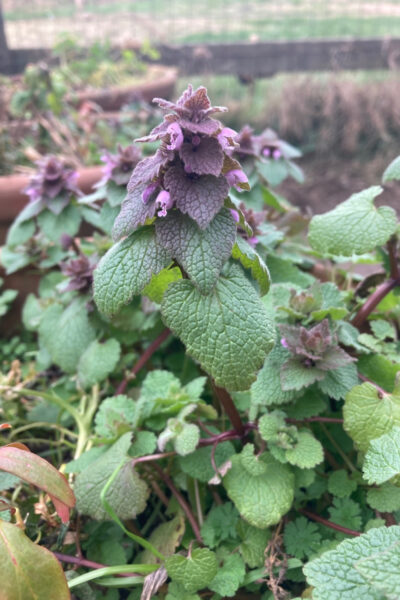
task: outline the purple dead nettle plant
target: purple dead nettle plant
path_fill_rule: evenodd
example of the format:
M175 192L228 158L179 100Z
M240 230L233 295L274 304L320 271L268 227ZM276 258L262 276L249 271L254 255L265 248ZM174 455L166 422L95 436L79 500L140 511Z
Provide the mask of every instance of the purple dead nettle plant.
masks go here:
M72 196L80 196L81 193L77 185L78 175L77 171L67 165L64 161L53 156L47 156L37 162L38 170L32 177L28 186L24 189L24 193L29 196L31 204L35 204L37 209L37 214L46 208L56 215L60 214L70 201Z
M107 151L100 157L105 166L102 169L103 174L102 178L96 187L106 184L110 180L119 185L127 185L131 176L133 170L142 158L141 148L132 144L128 146L123 147L118 143L116 155Z
M232 129L223 127L221 123L211 116L217 112L224 112L226 107L212 107L205 88L200 86L195 92L190 84L176 103L160 99L154 99L162 109L169 111L161 124L154 128L148 136L140 138L136 142L152 142L160 140L161 145L154 155L139 162L133 173L128 186L128 197L120 215L117 219L114 230L116 237L121 237L154 216L165 217L168 211L173 207L192 218L204 230L222 207L231 186L240 191L249 189L248 180L239 163L230 155L235 146L234 138L237 134ZM133 207L136 213L127 226L126 212L132 213Z

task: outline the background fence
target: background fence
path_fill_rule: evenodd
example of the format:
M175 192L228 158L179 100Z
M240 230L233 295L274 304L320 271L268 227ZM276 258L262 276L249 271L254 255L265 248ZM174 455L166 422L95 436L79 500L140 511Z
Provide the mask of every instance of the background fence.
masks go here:
M247 42L345 37L400 37L400 2L395 0L153 0L2 0L9 48L32 48L53 46L64 32L77 37L83 45L88 45L97 40L109 39L113 44L137 44L150 39L151 43L177 44L194 43Z

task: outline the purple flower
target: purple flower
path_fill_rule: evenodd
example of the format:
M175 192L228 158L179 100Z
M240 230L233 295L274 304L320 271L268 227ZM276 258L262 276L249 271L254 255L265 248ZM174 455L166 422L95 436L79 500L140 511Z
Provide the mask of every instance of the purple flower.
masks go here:
M239 184L248 183L248 179L246 175L242 170L238 169L234 169L226 173L225 176L230 186L233 186L239 192L243 191L243 188Z
M69 277L70 280L68 284L64 289L64 291L78 290L83 293L87 292L91 287L93 279L93 272L95 267L86 256L82 255L75 259L72 259L67 262L60 265L61 271L65 276Z
M237 132L230 128L226 127L221 130L222 131L218 134L217 138L221 146L224 150L233 149L236 144L235 145L234 139L237 135Z
M239 215L238 211L234 209L230 209L232 216L236 223L239 223Z
M192 145L196 147L197 146L201 143L201 139L200 136L196 135L195 134L192 138Z
M165 217L167 214L167 210L171 208L173 206L173 202L171 199L170 194L167 190L162 190L158 195L155 202L156 204L160 209L157 214L157 215L161 217Z
M280 149L277 148L273 150L272 155L275 160L276 160L282 157L282 153Z
M265 147L262 151L262 154L266 157L270 157L271 153L271 149L269 147Z
M131 145L124 148L120 145L118 145L116 154L110 154L109 152L105 152L101 157L101 159L105 164L102 170L103 176L101 180L96 186L99 187L106 184L109 180L113 180L118 185L127 185L133 170L141 159L141 151L137 146Z
M281 341L281 344L284 348L289 349L289 346L285 338L281 338L280 343Z
M170 139L170 143L166 145L168 150L178 150L182 145L184 138L181 128L178 123L174 122L169 125L167 129L167 134L168 132Z
M31 179L29 184L24 191L30 198L30 202L35 202L42 199L45 205L56 214L59 214L68 203L72 195L80 195L81 193L77 185L78 173L66 165L64 162L53 156L48 156L37 162L39 168L37 173Z
M145 188L142 194L142 200L145 205L148 201L151 196L159 186L159 184L154 182L152 182Z

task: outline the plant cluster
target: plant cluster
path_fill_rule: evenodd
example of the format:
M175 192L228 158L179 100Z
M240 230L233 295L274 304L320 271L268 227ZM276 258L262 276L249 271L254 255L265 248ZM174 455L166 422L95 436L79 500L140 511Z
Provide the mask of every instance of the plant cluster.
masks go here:
M104 176L91 196L81 196L69 166L47 157L27 191L32 199L10 230L1 258L9 273L29 264L42 270L38 293L27 296L22 317L24 328L37 343L4 369L0 379L1 401L0 502L0 562L8 566L2 583L7 600L28 580L33 598L131 600L188 600L234 598L342 600L364 598L392 600L400 595L398 564L400 501L400 308L399 221L394 209L373 204L383 188L376 186L355 194L330 212L307 219L272 189L285 176L301 177L295 150L268 129L258 136L246 127L238 133L220 123L205 89L188 87L177 102L157 101L165 114L161 123L139 142L158 142L154 155L142 157L136 145L105 156ZM400 157L385 170L382 183L400 179ZM356 272L359 264L371 264L380 270L364 278ZM91 238L75 237L83 221L94 228Z

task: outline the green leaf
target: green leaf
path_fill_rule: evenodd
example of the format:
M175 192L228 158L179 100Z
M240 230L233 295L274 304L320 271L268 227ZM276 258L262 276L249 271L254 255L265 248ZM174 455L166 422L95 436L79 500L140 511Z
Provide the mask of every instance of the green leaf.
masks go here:
M321 285L320 288L322 295L322 306L317 310L311 311L311 317L316 321L320 321L329 316L334 320L338 320L344 318L348 312L343 299L343 295L336 285L330 282L326 282Z
M266 258L266 263L270 273L271 281L273 284L290 282L289 283L297 285L302 288L307 288L315 282L315 278L311 275L300 270L293 262L274 255L271 255Z
M318 526L314 523L301 516L290 522L285 526L284 535L284 540L286 552L291 555L300 559L310 557L318 551L321 544L321 535L319 532Z
M288 358L282 367L280 375L281 386L284 391L299 391L307 387L324 378L328 372L315 366L309 366L304 363L302 358Z
M98 436L108 438L112 438L117 437L126 432L136 428L139 417L137 405L132 399L124 395L117 395L103 400L95 416L95 431Z
M382 177L382 181L384 184L387 183L392 180L399 180L400 178L400 156L398 156L391 162L385 170Z
M233 246L232 255L233 258L239 260L243 267L251 270L252 278L258 282L261 296L265 295L269 290L270 286L270 275L267 267L262 259L253 247L245 240L238 235L235 245Z
M267 452L257 458L253 455L251 463L244 448L243 452L232 457L232 466L225 476L223 482L229 496L235 505L242 517L252 525L261 529L266 528L277 523L285 513L289 511L292 505L294 489L294 477L287 467L276 460Z
M348 497L357 489L357 485L356 481L352 480L348 477L347 473L344 469L340 469L332 472L329 476L328 485L328 490L331 494L340 498Z
M265 550L271 537L271 532L266 529L259 529L253 526L241 519L238 523L237 528L238 533L242 541L239 547L239 550L244 560L249 567L252 568L260 567L264 565L265 557Z
M183 472L193 478L205 483L209 481L215 474L212 466L211 459L212 446L205 446L188 455L183 457L178 457L178 463ZM231 442L226 442L218 445L215 451L215 463L219 469L235 452L234 448Z
M371 585L375 591L375 589L382 593L385 599L390 600L397 600L400 596L400 540L387 549L376 554L360 560L355 565L356 569Z
M42 316L39 328L40 344L46 348L50 355L53 362L58 365L67 373L75 373L80 357L95 337L95 332L88 318L87 312L81 299L75 299L65 310L60 304L53 304L46 309Z
M106 189L105 191L107 200L111 207L119 207L127 196L127 192L126 185L120 185L116 184L113 180L109 180L106 185Z
M49 240L56 242L58 242L63 234L67 234L73 236L77 234L81 221L81 217L79 209L70 203L59 215L55 215L51 210L45 210L38 215L37 220L40 227Z
M148 540L150 544L160 552L163 556L167 557L173 555L177 546L179 545L185 531L185 520L182 512L179 512L173 519L169 521L157 526L151 534ZM150 550L144 550L140 556L140 562L146 564L151 564L154 560L154 556ZM155 560L159 563L159 559Z
M261 366L274 343L275 331L257 294L238 266L231 264L224 275L220 277L212 293L206 296L201 295L190 281L184 280L171 284L164 296L162 307L162 314L166 324L185 344L189 355L199 361L203 369L215 379L217 385L224 387L231 391L246 390L254 380L256 372Z
M44 459L26 450L10 446L2 446L0 449L0 470L5 471L18 477L34 485L48 493L52 500L63 522L68 522L69 518L69 509L75 505L75 497L64 476L48 462Z
M287 461L291 464L299 467L303 469L306 468L312 468L321 463L324 457L322 445L312 434L307 431L299 431L298 435L298 439L296 443L292 448L285 450L285 456Z
M206 545L211 548L214 548L224 541L237 538L236 527L239 519L239 515L235 507L229 501L224 504L213 507L207 516L201 528L201 534Z
M7 234L6 245L10 248L21 245L28 241L34 234L36 229L34 221L25 221L21 222L15 221L9 229Z
M110 518L102 504L100 495L108 480L123 460L125 462L107 492L106 499L119 518L123 520L134 518L145 509L149 491L145 482L141 480L133 468L127 454L131 441L131 433L126 433L86 469L78 474L75 483L75 491L77 502L77 510L82 514L88 515L97 520L106 520Z
M378 488L371 488L367 493L367 502L372 508L381 512L390 512L400 510L400 488L389 483L385 483Z
M359 530L361 527L361 506L349 498L333 498L333 504L329 509L330 518L333 522L350 529Z
M387 391L392 392L394 388L395 380L397 374L400 370L400 364L393 363L386 357L380 354L365 356L359 356L358 365L359 371L366 377L374 382Z
M195 221L179 212L169 213L165 218L156 220L156 234L158 243L177 261L202 293L207 294L213 289L223 266L230 257L236 234L236 225L229 210L224 207L214 218L206 229L200 229Z
M5 269L7 275L11 274L21 269L31 263L34 259L27 253L23 251L14 251L10 250L7 246L3 246L1 250L1 264ZM22 250L19 247L18 250Z
M186 557L179 555L174 555L166 559L165 566L170 578L183 586L187 592L193 593L200 589L207 587L214 578L218 569L217 560L215 554L206 548L202 548L193 550L190 556Z
M142 294L148 297L152 301L158 304L161 304L164 294L170 283L183 278L179 267L174 267L172 268L167 268L152 276L150 283L142 290Z
M243 582L245 575L245 565L239 554L231 554L226 556L222 565L219 565L217 574L209 584L210 589L224 597L233 597Z
M252 404L263 406L267 406L285 404L292 401L300 395L297 390L293 390L287 391L282 389L280 377L280 369L290 354L278 341L273 349L267 357L262 368L259 372L256 380L251 387L251 400Z
M344 256L350 256L354 254L364 254L385 243L396 230L397 224L396 212L390 207L385 206L377 209L374 205L374 198L383 191L381 187L375 186L351 196L348 200L340 204L334 209L322 215L315 215L311 221L309 229L309 240L313 249L323 254L329 253Z
M365 456L363 467L363 476L369 484L381 484L400 474L400 426L395 426L390 431L375 439L371 440L369 447Z
M370 325L372 330L374 334L378 339L382 341L388 338L394 340L397 338L396 331L393 325L387 321L381 319L378 319L370 321Z
M358 383L357 367L352 363L328 372L322 381L318 381L318 386L322 391L325 394L336 400L344 398L348 391Z
M120 357L120 353L121 349L118 341L111 338L102 344L95 340L91 343L82 355L79 361L78 368L78 379L83 388L89 388L107 378L109 374L113 371Z
M129 451L130 456L137 457L148 455L152 454L155 450L157 446L157 439L154 433L149 431L140 431L136 432L134 441Z
M6 472L0 472L0 491L2 491L10 489L14 487L21 482L20 478L14 475L10 474Z
M149 282L153 274L158 273L171 261L165 250L156 243L154 227L145 227L132 233L128 237L114 245L101 260L94 274L94 299L100 311L106 315L111 316L119 311L124 304L128 304L134 296L139 294Z
M285 429L286 425L285 419L286 415L283 411L276 410L269 413L264 414L259 420L258 427L259 433L262 439L268 442L275 440L279 431Z
M199 595L190 593L186 591L182 585L175 582L171 582L168 586L168 593L165 600L201 600ZM130 600L130 598L127 599Z
M0 596L5 600L71 600L66 579L59 561L55 557L52 552L32 542L23 532L20 528L15 525L0 520L0 544L1 586Z
M343 410L344 422L344 429L354 441L356 447L363 452L367 451L371 440L375 439L388 432L395 426L400 426L400 396L395 394L392 395L385 393L380 398L377 388L370 383L363 383L363 384L353 387L346 397Z
M357 568L360 560L377 555L381 552L384 552L394 544L400 542L400 526L373 528L367 533L355 538L347 539L339 544L336 549L326 552L306 565L303 569L309 584L314 586L313 597L317 600L383 600L382 594L370 584ZM384 568L384 557L381 562L377 571Z

